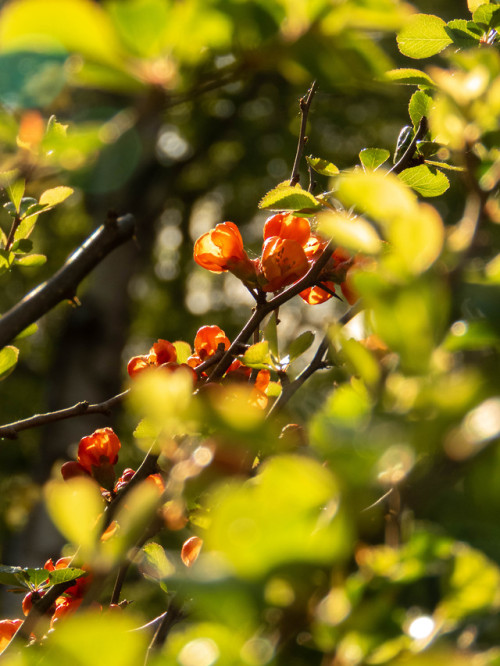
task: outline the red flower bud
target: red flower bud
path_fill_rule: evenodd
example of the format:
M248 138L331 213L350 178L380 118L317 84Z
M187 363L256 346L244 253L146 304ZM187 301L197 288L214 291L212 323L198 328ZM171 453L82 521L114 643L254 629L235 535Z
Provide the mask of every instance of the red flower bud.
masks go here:
M96 430L93 434L82 438L79 444L78 451L78 461L81 466L90 473L93 474L93 467L98 468L106 464L114 465L117 461L118 457L118 452L121 448L121 444L117 436L111 428L107 427L105 428Z

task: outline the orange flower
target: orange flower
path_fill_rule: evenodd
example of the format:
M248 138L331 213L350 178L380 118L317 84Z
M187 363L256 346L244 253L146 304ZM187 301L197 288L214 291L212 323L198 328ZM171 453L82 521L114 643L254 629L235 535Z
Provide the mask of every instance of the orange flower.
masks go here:
M223 345L224 350L228 349L230 345L230 342L225 333L219 326L215 325L210 326L206 325L201 327L197 333L194 342L194 348L196 353L202 362L214 354L218 349L219 345Z
M82 598L73 598L61 596L56 599L56 607L51 620L51 628L53 628L55 623L63 617L71 614L75 612L81 604L83 600Z
M91 474L94 469L106 464L114 465L117 461L118 457L118 452L121 448L121 444L117 436L111 428L107 427L105 428L96 430L92 435L82 438L79 444L78 451L78 463Z
M219 223L215 228L204 234L194 244L194 260L202 267L214 273L229 271L242 280L248 282L255 282L255 267L243 248L243 242L238 227L232 222Z
M298 241L291 239L283 239L279 237L273 236L264 241L262 256L260 263L261 272L267 282L262 287L264 291L275 291L296 281L305 275L309 268L309 264L306 255L302 246Z
M159 339L151 348L148 355L144 355L133 357L129 362L127 366L127 371L129 376L133 377L144 370L151 367L157 367L169 363L175 363L177 360L177 353L174 345L167 340Z
M304 301L311 305L321 304L332 298L333 294L330 293L321 288L321 287L317 285L309 288L299 293ZM333 292L335 292L335 284L330 281L325 282L325 286L329 288Z
M194 563L198 557L202 547L203 541L200 537L192 536L184 542L181 551L181 559L186 567L191 567Z
M280 213L269 217L264 224L263 236L264 234L264 241L273 236L277 236L283 239L290 239L295 240L303 246L306 244L311 234L310 225L307 219L288 214Z
M16 632L23 622L23 619L19 619L9 620L8 619L0 621L0 652L2 652L7 646Z

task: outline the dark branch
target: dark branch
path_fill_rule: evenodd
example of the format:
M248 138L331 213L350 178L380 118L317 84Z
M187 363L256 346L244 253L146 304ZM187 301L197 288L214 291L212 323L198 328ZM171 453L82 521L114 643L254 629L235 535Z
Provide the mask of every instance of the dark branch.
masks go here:
M46 425L53 422L84 415L97 414L109 415L113 407L121 402L130 391L127 390L101 403L90 404L86 401L79 402L71 407L43 414L38 414L22 420L1 426L0 427L0 438L16 439L18 432L29 429Z
M111 217L100 227L71 255L63 266L46 282L32 290L27 296L1 317L0 322L0 348L12 341L16 336L63 300L74 300L78 285L95 267L104 258L113 250L131 238L134 232L134 217L128 214L119 218Z
M308 115L313 98L317 88L316 82L314 80L307 94L307 97L303 97L299 100L299 104L301 116L301 123L296 154L291 176L290 185L295 185L300 181L299 169L303 151L307 141L306 131Z
M428 122L426 116L421 117L416 133L406 151L395 165L389 171L399 175L402 171L410 166L417 147L417 142L423 139L427 133L428 129Z

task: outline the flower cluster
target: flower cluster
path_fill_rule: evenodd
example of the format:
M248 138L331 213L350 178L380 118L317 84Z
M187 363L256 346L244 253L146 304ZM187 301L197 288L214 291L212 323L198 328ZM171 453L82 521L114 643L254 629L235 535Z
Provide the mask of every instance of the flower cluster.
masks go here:
M314 233L307 219L290 214L279 213L270 217L264 225L262 253L259 259L250 260L243 246L243 242L237 226L231 222L222 223L200 237L196 242L194 248L194 259L201 266L212 272L218 273L229 271L239 278L249 287L257 287L265 292L275 292L300 280L309 270L325 249L327 242ZM336 295L334 287L338 284L349 303L353 303L357 299L352 287L348 283L348 273L356 261L350 254L341 248L336 248L314 284L301 292L300 296L310 305L322 303Z

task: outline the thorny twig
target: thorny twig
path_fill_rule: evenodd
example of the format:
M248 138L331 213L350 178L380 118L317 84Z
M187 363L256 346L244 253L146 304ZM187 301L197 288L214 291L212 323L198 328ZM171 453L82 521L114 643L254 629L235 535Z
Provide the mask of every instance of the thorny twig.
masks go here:
M300 181L299 169L303 151L308 139L306 135L307 121L308 115L314 95L317 89L317 84L314 80L306 96L301 98L299 102L301 117L301 123L297 148L296 154L289 185L294 186Z

